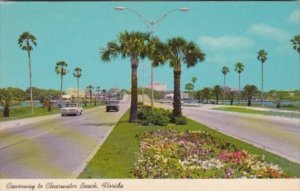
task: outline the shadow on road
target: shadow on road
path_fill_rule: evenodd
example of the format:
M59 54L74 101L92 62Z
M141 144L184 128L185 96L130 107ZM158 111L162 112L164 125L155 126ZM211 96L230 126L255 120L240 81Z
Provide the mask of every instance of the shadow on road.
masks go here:
M116 124L112 122L110 123L89 123L83 125L92 126L112 126Z

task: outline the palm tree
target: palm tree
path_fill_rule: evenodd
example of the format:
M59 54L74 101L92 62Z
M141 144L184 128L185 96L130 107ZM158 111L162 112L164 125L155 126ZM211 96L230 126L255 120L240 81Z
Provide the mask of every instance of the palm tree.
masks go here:
M60 95L60 107L62 103L62 97L63 81L63 76L66 75L67 71L66 69L67 65L67 63L63 61L60 61L56 63L55 71L59 76L60 74L61 80Z
M151 68L151 108L153 111L153 100L154 96L153 85L153 68L163 64L166 60L166 51L167 49L165 44L161 42L159 38L157 37L151 37L146 47L147 49L147 56L151 62L152 67Z
M97 99L99 103L99 96L100 90L100 86L98 86L96 87L97 95Z
M185 88L188 92L189 96L191 96L191 92L194 88L194 85L191 83L187 83L185 86Z
M86 87L89 92L90 98L90 106L92 103L92 90L95 88L91 85L90 85Z
M231 91L233 90L229 91L228 96L229 101L230 99L230 105L233 105L233 101L235 96L235 91Z
M205 99L207 103L209 99L210 99L211 95L211 89L207 87L205 89L204 87L201 91L201 96L204 101Z
M247 99L248 103L248 104L246 105L251 106L251 102L254 95L255 96L258 92L258 90L256 86L254 85L246 85L243 89L243 97L245 97Z
M264 63L267 59L267 52L266 52L262 49L260 50L259 50L257 54L258 54L257 58L260 62L261 60L261 71L262 69L261 76L262 84L261 88L262 86L261 97L262 101L262 105L264 108L264 101L263 90L264 92L263 83L263 65Z
M239 91L238 89L239 95L239 105L240 103L240 75L243 71L244 70L244 66L241 62L237 62L239 63L236 63L235 67L235 71L238 73L239 77Z
M191 80L193 84L193 90L195 86L195 82L197 81L197 79L194 75ZM193 98L194 100L193 96L194 97L193 93L194 95L194 91L192 94L192 100Z
M80 100L79 95L79 79L82 75L82 69L78 67L77 66L74 70L73 75L76 79L77 77L77 93L78 105L79 103L79 98Z
M299 56L299 91L300 89L300 34L296 35L292 38L294 39L291 39L291 42L293 46L293 49L297 51Z
M218 104L219 97L222 93L222 89L221 86L218 85L214 86L213 90L212 91L212 92L215 96L216 100L216 104Z
M36 41L36 37L28 32L23 32L23 34L21 34L18 40L18 43L19 45L22 50L27 51L28 56L29 70L29 77L30 91L31 109L32 114L33 112L33 102L32 85L32 78L31 61L31 55L30 53L33 49L33 45L35 46L37 45Z
M137 123L137 106L138 98L137 89L138 91L137 84L138 86L137 71L139 62L139 58L144 58L147 53L147 42L149 39L149 34L138 32L128 32L126 31L119 34L117 42L109 42L106 48L102 50L101 55L101 59L106 62L108 62L116 58L121 54L122 58L130 57L131 61L131 103L129 121L131 123Z
M180 116L182 115L181 106L180 85L181 75L181 65L182 63L186 64L187 68L189 68L195 66L199 61L203 61L205 59L205 55L197 46L194 42L188 42L184 39L181 37L176 37L178 38L173 38L169 39L167 44L168 46L168 52L167 56L170 62L170 66L173 68L174 78L174 90L173 115L176 116Z
M223 104L225 104L225 98L226 94L225 90L226 78L226 74L229 73L229 68L225 66L222 68L222 72L224 76L224 84L223 91L224 89L223 96Z

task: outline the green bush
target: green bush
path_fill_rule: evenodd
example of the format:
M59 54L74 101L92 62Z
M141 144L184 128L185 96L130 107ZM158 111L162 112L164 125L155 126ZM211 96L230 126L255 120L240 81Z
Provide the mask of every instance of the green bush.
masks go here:
M143 108L145 109L140 109L138 113L138 122L142 125L146 126L155 125L160 126L164 126L168 125L170 119L166 116L160 112L154 111L156 110L152 111L151 109L147 109Z
M168 110L160 108L154 108L153 112L150 106L139 106L138 109L138 122L143 125L146 126L153 125L164 126L168 124L169 123L173 123L177 125L186 125L187 123L187 118L183 116L181 116L175 117L172 112L171 110Z
M186 125L187 123L187 118L183 116L177 116L179 117L175 116L172 116L170 122L175 124L178 125Z

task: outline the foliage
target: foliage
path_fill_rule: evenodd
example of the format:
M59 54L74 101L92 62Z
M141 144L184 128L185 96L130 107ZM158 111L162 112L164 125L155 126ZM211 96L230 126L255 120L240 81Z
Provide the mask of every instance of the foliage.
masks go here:
M161 108L154 108L152 111L151 107L147 106L140 106L138 112L138 121L141 125L148 126L166 126L170 123L173 123L177 125L186 125L187 123L187 118L183 116L175 116L170 110L166 110Z
M254 96L258 95L259 92L256 86L255 85L251 85L247 84L243 89L242 96L248 100L248 106L251 106L251 101Z
M262 65L267 59L267 52L264 50L262 49L258 51L257 54L258 54L257 57L258 60L261 61Z
M143 110L138 112L138 121L141 125L148 126L154 125L157 126L166 126L169 122L169 118L166 116L160 113L150 110Z
M286 178L287 176L278 165L271 164L264 161L264 156L259 156L251 154L244 150L240 150L229 142L222 141L213 137L208 133L204 131L192 131L180 132L172 130L156 130L158 131L146 132L140 136L141 141L140 146L140 152L137 157L137 161L134 166L133 175L138 178Z
M213 87L212 92L212 93L216 99L216 104L218 104L219 97L222 95L222 90L221 86L217 85Z
M170 117L170 119L171 117L170 122L175 124L178 125L186 125L187 123L187 118L184 116L175 116L173 115Z
M224 66L221 71L225 76L229 71L229 68L225 66Z
M296 50L300 55L300 35L298 34L296 35L290 40L293 46L293 49Z

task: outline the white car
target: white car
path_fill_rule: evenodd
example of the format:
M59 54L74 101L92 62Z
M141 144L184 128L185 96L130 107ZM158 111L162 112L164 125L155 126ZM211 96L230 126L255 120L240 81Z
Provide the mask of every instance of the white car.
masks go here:
M60 109L61 115L62 116L69 115L73 115L77 116L82 114L83 110L83 108L82 107L78 107L80 106L76 103L68 103L67 105L66 103L64 107Z

